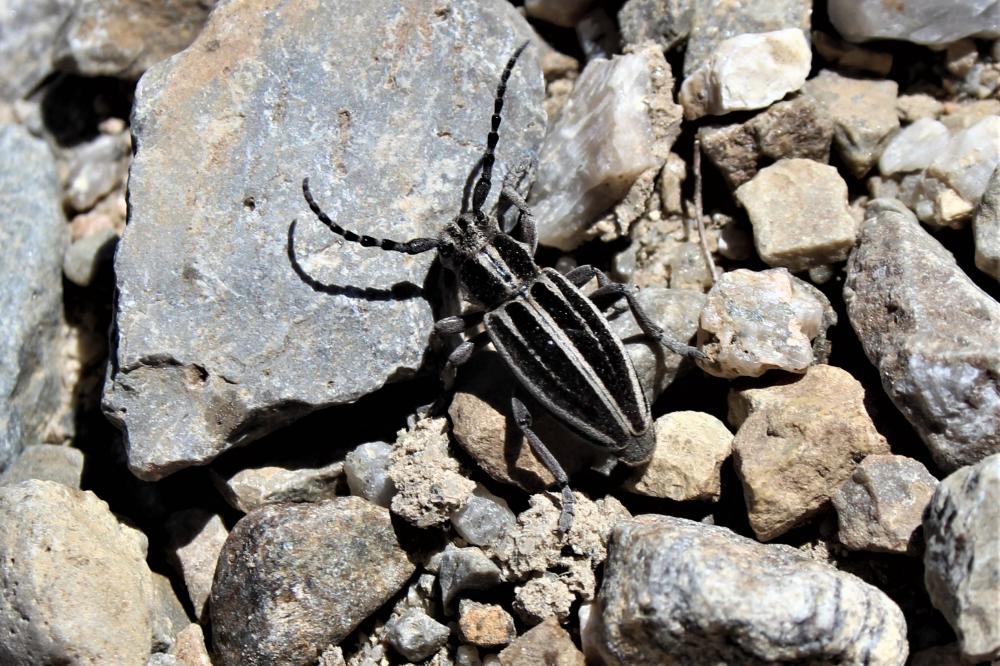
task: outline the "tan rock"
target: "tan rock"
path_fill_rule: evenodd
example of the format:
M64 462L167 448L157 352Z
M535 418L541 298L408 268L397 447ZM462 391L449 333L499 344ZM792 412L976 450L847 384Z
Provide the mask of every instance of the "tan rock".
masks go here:
M665 414L656 420L656 446L650 463L625 484L624 488L640 494L679 501L696 500L717 500L721 492L720 471L722 464L732 451L733 436L723 423L709 414L692 411L684 411Z
M498 605L478 603L464 598L460 603L458 623L460 635L465 642L482 647L497 647L509 644L516 636L516 631L513 619L503 608Z
M803 523L829 506L831 496L853 472L859 460L872 453L890 453L886 440L876 431L863 403L864 391L860 383L843 370L832 366L819 365L812 367L797 381L761 389L747 389L748 393L767 393L764 397L751 396L747 402L757 401L758 409L752 411L737 431L734 441L735 467L742 482L751 525L759 540L768 541Z
M516 639L498 655L501 666L527 666L537 664L543 664L547 666L584 666L585 662L584 655L576 647L567 631L560 626L557 620L553 617L540 624Z
M781 160L763 169L751 180L738 188L734 195L747 211L753 226L755 244L761 258L769 265L786 267L795 272L845 260L857 237L857 224L848 207L847 186L835 167L810 160L797 158Z

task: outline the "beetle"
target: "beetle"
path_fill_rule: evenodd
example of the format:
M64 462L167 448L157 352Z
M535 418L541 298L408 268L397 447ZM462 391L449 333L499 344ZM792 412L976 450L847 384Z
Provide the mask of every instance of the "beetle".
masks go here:
M449 355L441 374L446 390L452 387L458 367L491 341L521 386L535 401L573 431L632 467L649 460L655 442L649 406L629 356L595 301L625 301L645 334L675 353L694 358L705 358L700 350L672 339L649 318L636 301L634 288L610 280L602 271L586 264L564 274L535 264L536 232L531 212L515 185L529 169L525 163L513 169L505 176L499 199L517 209L513 227L519 227L521 239L514 238L512 229L504 229L497 214L489 215L482 210L492 185L492 174L507 83L519 56L527 47L526 41L509 57L496 89L491 125L469 211L459 215L434 238L417 238L403 242L359 234L343 227L327 216L313 196L307 178L302 183L303 196L316 219L349 242L411 255L435 250L443 267L455 274L464 298L480 309L468 315L447 317L435 323L435 332L442 335L460 333L481 322L486 330L458 345ZM515 423L533 451L559 484L562 500L558 529L565 534L572 524L575 502L566 472L532 428L532 415L515 390L510 403ZM588 297L580 289L596 277L598 288Z

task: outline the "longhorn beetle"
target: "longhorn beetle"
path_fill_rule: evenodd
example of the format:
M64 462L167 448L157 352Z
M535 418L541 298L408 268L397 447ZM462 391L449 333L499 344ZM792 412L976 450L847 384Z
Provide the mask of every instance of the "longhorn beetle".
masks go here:
M593 300L614 302L624 298L644 333L671 351L689 357L704 357L699 350L668 337L639 306L632 287L611 281L601 270L585 264L564 275L551 268L541 268L532 260L537 240L532 214L514 185L527 172L527 165L518 166L505 176L500 196L516 209L521 241L503 229L497 214L489 215L482 210L490 189L506 85L518 58L527 45L526 41L516 49L503 70L494 98L494 109L480 173L472 194L471 211L460 214L435 238L417 238L403 242L360 235L333 222L315 201L306 178L301 185L306 202L319 221L345 240L394 252L416 254L436 250L442 265L456 275L465 298L482 309L470 315L447 317L435 323L436 334L458 334L482 322L486 330L458 345L450 354L440 376L447 390L453 385L457 368L488 342L492 342L524 390L573 431L632 466L642 464L650 458L655 441L649 407L628 354ZM575 501L565 471L532 429L532 415L515 391L510 403L515 423L532 450L560 485L562 502L558 531L567 533L572 522ZM588 298L579 289L595 277L599 286Z

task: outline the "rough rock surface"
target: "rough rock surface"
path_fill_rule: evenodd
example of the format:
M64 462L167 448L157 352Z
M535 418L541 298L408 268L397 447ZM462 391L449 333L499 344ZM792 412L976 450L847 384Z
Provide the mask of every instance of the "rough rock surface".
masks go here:
M141 666L149 655L152 646L154 591L153 577L146 563L147 540L144 534L119 522L104 502L91 492L71 489L55 482L33 480L0 489L0 636L0 664L115 664Z
M851 550L867 550L918 555L922 546L919 531L924 511L933 494L938 482L920 462L904 456L878 454L867 456L832 497L838 518L838 540Z
M0 101L14 101L27 95L51 72L55 41L60 29L71 15L77 2L73 0L3 0L0 4Z
M838 31L845 37L853 41L863 41L877 39L895 39L930 45L945 45L964 37L976 35L991 38L1000 37L1000 13L997 9L996 0L957 0L944 5L934 0L911 0L901 3L887 3L881 0L830 0L828 7L829 18Z
M742 34L770 32L790 28L797 28L808 34L813 3L808 0L700 0L695 2L690 35L685 52L683 73L686 78L708 59L722 41Z
M458 625L459 634L464 641L473 645L484 647L503 647L517 636L513 618L501 606L493 604L482 604L471 600L463 599L460 604L459 610Z
M444 418L420 420L412 431L403 430L399 432L397 441L390 456L388 474L397 490L391 501L391 511L418 527L428 527L444 523L452 513L462 508L469 500L476 486L449 451L448 423Z
M973 222L976 249L975 262L978 268L1000 281L1000 165L994 171L981 201Z
M168 547L168 560L182 577L196 617L201 620L210 595L217 562L228 535L228 531L220 517L202 509L194 508L180 511L171 515L167 522L167 529L170 535Z
M600 598L604 653L610 664L637 666L683 663L762 664L780 662L827 664L859 663L903 666L907 657L906 626L902 612L884 593L853 576L808 559L790 547L759 544L722 528L672 517L648 515L624 523L614 530Z
M197 35L217 0L175 0L167 3L138 0L90 0L77 4L69 19L61 28L54 55L60 68L89 76L113 76L129 79L136 79L151 66L188 46Z
M353 400L415 370L421 363L432 327L431 305L418 295L434 256L405 257L341 242L309 214L299 185L309 175L314 195L331 217L364 233L401 239L433 235L460 210L463 187L484 150L494 90L508 55L532 32L512 6L501 0L454 4L442 14L431 5L410 6L387 0L367 3L363 12L345 0L308 4L252 1L221 3L190 48L147 71L137 88L131 128L138 144L128 186L131 218L117 255L117 348L105 397L105 412L124 429L131 469L144 479L156 479L185 466L204 463L230 447L250 441L307 411ZM496 176L532 154L543 132L542 83L534 48L526 50L508 84ZM301 219L293 249L289 218Z
M4 321L0 344L0 471L27 445L41 443L46 422L58 409L61 396L58 354L58 338L63 317L61 263L67 236L65 222L58 203L56 166L47 144L35 139L22 126L0 125L0 153L4 158L0 171L0 271L0 321Z
M692 120L707 115L721 115L734 111L758 109L765 107L802 87L809 73L811 62L811 52L804 33L795 27L779 31L738 35L720 43L705 62L684 80L678 98L684 109L684 119Z
M851 169L854 175L860 177L878 160L885 143L900 126L896 108L898 84L891 80L871 80L846 77L829 70L823 70L814 78L807 81L803 88L804 93L813 98L834 123L834 144L838 152Z
M568 584L555 573L547 572L540 576L530 579L524 584L515 588L515 593L513 603L514 610L523 621L531 625L537 624L550 617L556 618L558 622L563 622L569 617L572 606L576 602L576 597L570 589Z
M5 471L0 476L0 486L5 485L11 486L30 479L54 481L71 488L80 488L84 462L83 452L78 449L67 446L42 444L27 446Z
M667 498L677 501L700 500L717 500L721 492L720 470L723 463L732 452L733 436L722 422L707 413L690 411L667 413L655 420L656 445L651 461L623 486L630 491L649 496Z
M443 552L438 563L438 577L441 593L442 603L446 611L452 608L454 599L461 591L488 589L498 585L502 580L501 570L477 547L458 548L450 545Z
M267 664L298 664L318 657L324 645L336 644L402 587L415 568L396 540L388 511L353 496L313 503L268 505L244 517L232 530L219 559L210 604L215 651L222 662L251 666Z
M547 666L585 666L584 656L576 647L567 631L561 627L555 618L550 618L517 638L508 646L498 654L500 666L526 666L530 664L543 664Z
M735 469L742 482L751 526L759 540L768 541L795 527L829 506L831 497L852 473L860 460L872 453L890 453L887 442L876 430L864 406L864 391L860 383L843 370L834 366L819 365L810 367L805 375L793 382L761 389L742 390L735 399L744 403L744 408L735 410L749 415L740 425L733 442Z
M934 604L945 616L958 635L963 656L970 662L1000 659L1000 596L997 592L1000 579L1000 499L1000 455L995 454L972 466L962 468L943 480L938 487L924 517L924 533L926 541L924 560L926 586Z
M624 44L636 45L648 40L654 40L664 51L668 51L688 37L696 4L690 0L628 0L620 9L617 16Z
M848 263L844 294L849 319L871 362L878 368L885 391L922 437L937 464L946 472L974 463L1000 450L1000 305L975 285L956 264L953 256L921 227L911 212L896 200L878 199L869 203L858 243Z
M848 186L835 167L806 159L782 159L762 170L736 190L736 198L747 211L753 226L755 246L761 258L770 266L782 266L797 272L841 261L847 258L857 236L857 223L848 207Z
M836 316L827 298L816 288L782 268L756 272L745 269L737 269L723 274L709 293L700 317L698 345L709 359L698 361L699 366L712 375L730 378L742 376L757 377L773 368L800 373L813 363L824 360L827 353L826 330L836 322Z
M591 60L581 73L570 96L556 121L549 127L540 152L538 172L529 200L537 221L539 242L565 250L574 249L592 235L588 229L596 217L622 198L642 172L662 166L680 129L681 109L673 100L671 70L658 46L648 44L635 52L607 60Z

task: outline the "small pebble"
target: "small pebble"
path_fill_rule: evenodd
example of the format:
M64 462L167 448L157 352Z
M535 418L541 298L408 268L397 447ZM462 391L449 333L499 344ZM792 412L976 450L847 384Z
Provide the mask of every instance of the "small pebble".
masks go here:
M458 628L462 639L466 642L479 647L493 648L507 645L517 636L513 618L502 608L498 605L490 604L483 604L469 600L463 598L459 607Z

